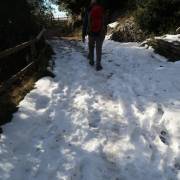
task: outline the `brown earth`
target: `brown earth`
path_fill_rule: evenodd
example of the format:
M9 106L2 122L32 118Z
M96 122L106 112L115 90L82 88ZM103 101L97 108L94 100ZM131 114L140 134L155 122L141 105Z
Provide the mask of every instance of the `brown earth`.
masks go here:
M40 62L45 63L40 65L40 68L37 68L37 66L33 66L31 69L24 73L19 76L18 77L12 84L8 84L7 81L2 84L1 83L0 90L0 126L9 122L10 122L12 118L14 113L18 110L18 105L21 100L25 97L27 93L31 91L34 87L35 82L39 79L44 76L53 76L53 74L45 69L45 65L47 68L47 63L50 59L53 52L51 48L52 47L47 46L46 50L42 56L41 57L42 61ZM2 128L0 127L0 135L2 132Z

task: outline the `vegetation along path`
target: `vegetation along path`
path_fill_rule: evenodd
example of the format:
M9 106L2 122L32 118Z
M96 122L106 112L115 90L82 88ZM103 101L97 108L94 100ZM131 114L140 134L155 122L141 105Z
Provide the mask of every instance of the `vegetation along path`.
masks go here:
M39 80L36 84L35 89L31 91L19 105L19 111L15 113L12 122L3 126L3 133L0 140L0 179L7 180L99 180L173 180L180 179L180 94L180 64L178 61L174 63L168 61L164 58L155 54L152 50L141 47L136 43L119 43L108 40L105 41L103 49L103 70L97 73L94 68L89 66L86 56L87 50L87 46L77 41L63 40L57 38L49 42L54 48L55 54L53 57L55 61L55 67L54 72L56 76L54 79L46 77Z

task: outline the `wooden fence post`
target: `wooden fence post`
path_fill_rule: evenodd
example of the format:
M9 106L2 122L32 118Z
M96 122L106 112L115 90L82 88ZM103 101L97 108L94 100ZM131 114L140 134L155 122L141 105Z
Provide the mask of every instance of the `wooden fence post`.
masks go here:
M27 42L21 43L23 44L18 45L15 47L7 49L1 52L0 53L0 60L7 57L17 53L25 49L25 48L29 48L28 52L25 55L26 62L28 62L28 65L14 75L4 83L3 84L10 84L21 75L30 70L30 68L36 66L38 70L39 68L40 62L37 62L38 58L42 56L41 53L45 52L41 50L38 53L38 50L36 48L36 43L40 41L43 37L44 39L44 34L46 30L44 29L42 29L40 33L34 39ZM0 66L0 70L1 72L1 68ZM3 68L4 70L4 65Z

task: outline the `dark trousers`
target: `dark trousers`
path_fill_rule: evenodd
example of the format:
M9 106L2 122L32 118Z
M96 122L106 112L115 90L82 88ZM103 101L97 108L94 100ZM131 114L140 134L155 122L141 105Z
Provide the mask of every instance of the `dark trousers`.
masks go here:
M89 35L88 37L89 41L89 58L91 62L94 61L94 49L96 45L96 65L100 65L101 64L102 48L103 42L105 38L105 35L101 35L93 36Z

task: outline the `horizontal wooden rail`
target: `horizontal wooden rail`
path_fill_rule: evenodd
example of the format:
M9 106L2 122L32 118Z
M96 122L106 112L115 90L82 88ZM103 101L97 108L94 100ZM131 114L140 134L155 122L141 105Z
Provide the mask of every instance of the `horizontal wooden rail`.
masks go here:
M1 83L0 88L0 94L3 92L20 77L28 71L37 65L40 61L41 55L44 51L45 48L46 50L46 47L40 50L37 50L36 47L36 43L38 43L43 36L46 30L44 29L42 29L40 33L33 39L27 42L25 42L12 48L7 49L2 52L0 52L0 60L18 52L28 47L31 49L29 50L25 56L25 58L29 58L28 59L29 64L27 65L15 74L13 75L8 79L4 82Z
M44 29L43 28L39 34L38 34L36 38L27 42L25 42L12 48L7 49L1 52L0 53L0 59L4 58L20 51L26 48L27 47L31 46L35 43L40 40L46 30Z
M46 31L46 29L42 29L42 31L37 35L36 40L37 41L39 41L43 35Z
M2 59L3 58L11 55L18 52L23 49L33 44L34 42L34 40L30 40L32 41L25 42L12 48L7 49L2 52L0 52L0 59Z

